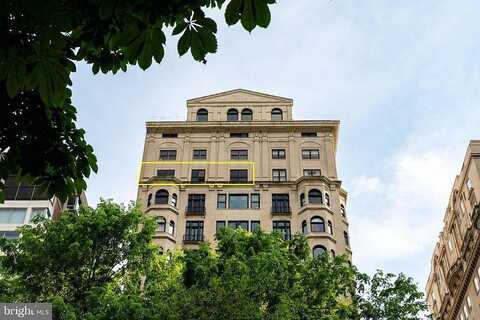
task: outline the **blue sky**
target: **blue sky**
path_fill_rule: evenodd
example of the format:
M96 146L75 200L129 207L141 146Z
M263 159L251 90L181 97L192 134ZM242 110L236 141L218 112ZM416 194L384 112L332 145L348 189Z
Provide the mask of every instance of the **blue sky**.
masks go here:
M78 110L79 126L86 128L88 142L93 145L99 161L99 173L90 178L87 193L90 204L95 205L101 197L127 203L136 197L136 182L145 134L145 120L185 120L185 101L190 98L237 88L243 88L293 98L295 119L339 119L341 123L337 160L338 172L349 194L348 210L355 261L362 271L373 272L378 268L392 272L404 272L412 276L423 288L430 266L430 257L439 232L453 179L460 170L468 140L480 138L478 120L480 97L479 89L480 1L403 0L399 1L315 0L281 1L272 8L272 25L267 29L255 30L250 34L238 26L227 27L218 13L212 15L219 18L219 52L209 57L206 65L195 62L189 55L179 58L176 49L176 39L168 37L165 60L144 72L137 67L116 75L93 75L89 66L80 64L73 80L74 103Z

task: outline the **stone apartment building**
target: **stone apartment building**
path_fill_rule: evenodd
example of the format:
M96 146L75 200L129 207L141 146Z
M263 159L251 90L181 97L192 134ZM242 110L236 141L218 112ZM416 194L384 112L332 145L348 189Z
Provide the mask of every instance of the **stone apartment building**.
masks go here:
M468 146L460 174L456 176L444 218L444 226L441 232L431 260L431 270L426 287L427 300L435 319L448 320L455 320L480 319L480 235L479 231L480 223L480 211L478 203L480 196L480 140L472 140Z
M17 181L15 177L11 176L5 182L5 200L3 204L0 204L0 237L12 239L18 238L19 234L17 228L31 222L34 216L40 215L47 218L56 219L61 213L64 209L77 211L80 205L88 205L85 193L80 194L79 196L70 198L65 202L60 201L57 197L48 197L37 185Z
M253 231L258 228L268 232L277 231L287 240L296 232L305 234L315 256L327 251L331 255L351 255L346 207L347 194L337 176L336 155L339 121L321 120L292 120L293 99L240 89L187 100L187 121L152 121L146 123L146 135L142 162L139 179L138 201L146 213L156 217L157 229L154 240L164 251L185 248L194 248L203 241L214 243L216 230L226 226Z

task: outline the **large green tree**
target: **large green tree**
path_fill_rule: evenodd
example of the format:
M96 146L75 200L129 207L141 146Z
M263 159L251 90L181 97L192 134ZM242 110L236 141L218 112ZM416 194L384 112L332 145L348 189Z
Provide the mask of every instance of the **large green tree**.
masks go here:
M22 236L17 240L2 240L0 248L4 253L0 258L0 301L26 301L53 302L56 319L87 319L91 320L146 319L250 319L399 320L420 320L426 307L423 297L411 279L401 275L397 277L379 272L371 278L351 267L343 256L332 259L327 255L319 258L312 258L305 237L297 235L290 241L284 241L279 234L268 234L258 231L254 233L226 228L217 233L217 246L214 251L206 244L194 251L160 254L151 241L154 224L134 208L124 208L111 203L101 203L96 210L83 208L78 215L67 213L57 222L39 221L34 225L21 228Z
M85 179L92 171L97 172L97 161L91 146L86 143L83 130L76 128L76 109L70 102L71 73L75 71L75 63L81 61L91 64L93 73L126 71L129 65L137 65L146 70L153 62L160 63L163 58L168 29L173 36L178 36L177 49L181 56L189 51L194 59L205 63L207 54L217 52L217 23L205 14L206 10L220 9L225 5L225 20L228 25L239 23L249 32L258 26L265 28L270 24L270 6L275 0L109 0L71 0L1 0L0 7L0 84L0 203L3 199L2 179L14 174L25 180L34 181L45 188L50 195L55 194L63 199L85 189Z

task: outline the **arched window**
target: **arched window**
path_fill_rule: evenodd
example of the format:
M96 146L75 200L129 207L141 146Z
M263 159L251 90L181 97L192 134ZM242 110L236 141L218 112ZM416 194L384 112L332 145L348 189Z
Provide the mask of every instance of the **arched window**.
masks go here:
M313 247L313 257L321 257L327 250L324 246L320 245L318 245Z
M349 236L347 232L345 230L344 233L344 240L346 245L349 246Z
M165 232L166 222L165 218L161 217L158 217L156 221L157 223L157 231L161 232Z
M238 111L235 109L229 109L227 112L227 121L238 121Z
M171 199L171 204L173 207L177 207L177 195L174 193L173 192Z
M305 206L305 195L306 194L302 193L300 195L300 205L301 207Z
M313 232L325 232L325 223L323 218L318 216L316 216L312 218L310 222L311 226L310 230Z
M328 193L325 193L325 202L327 206L330 206L330 197Z
M307 234L308 232L308 225L306 220L302 221L302 232L303 234Z
M241 120L244 121L252 121L253 119L253 113L251 109L243 109L241 112Z
M331 252L332 258L335 258L336 256L336 254L334 250L332 248Z
M168 233L172 235L176 234L175 233L175 223L174 221L170 221L169 226L169 228Z
M271 112L271 120L274 121L282 121L283 119L283 114L282 110L278 108L273 108Z
M148 208L151 204L152 198L153 197L151 193L150 195L149 193L147 202L147 206Z
M168 204L168 201L169 195L168 191L161 189L163 190L158 190L155 194L155 204Z
M328 221L327 226L328 224L328 233L332 235L333 235L333 225L331 221Z
M344 217L346 216L345 207L342 203L340 206L341 215Z
M323 203L322 194L319 190L315 189L311 189L308 193L308 199L309 203Z
M202 122L207 121L208 121L208 111L205 109L199 109L197 112L196 117L196 121Z

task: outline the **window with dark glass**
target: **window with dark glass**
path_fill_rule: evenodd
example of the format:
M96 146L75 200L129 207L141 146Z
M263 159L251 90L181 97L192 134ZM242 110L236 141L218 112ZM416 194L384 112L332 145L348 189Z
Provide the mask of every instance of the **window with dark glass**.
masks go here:
M176 234L175 233L175 223L174 221L170 221L169 226L169 228L168 233L172 235Z
M160 150L160 160L176 160L177 154L177 150Z
M231 228L235 229L240 228L247 231L249 230L248 227L248 221L228 221L228 226Z
M301 135L301 137L316 137L318 136L317 132L302 132Z
M285 169L273 169L272 172L272 180L275 182L282 182L287 181L287 170Z
M175 176L175 170L157 170L157 177L162 178L174 178Z
M248 132L232 132L231 134L230 132L230 137L233 138L248 138L249 136Z
M226 194L218 194L217 197L217 208L220 209L226 209L226 207L227 199Z
M231 160L248 160L248 150L231 150Z
M249 203L248 194L229 194L228 200L229 204L229 209L248 209L249 205Z
M328 206L330 206L330 197L328 193L325 193L325 204Z
M191 177L191 181L194 182L205 182L205 169L192 169Z
M189 194L187 212L192 213L204 213L205 211L205 194Z
M205 109L199 109L197 112L196 116L196 120L200 122L208 121L208 111Z
M332 258L335 258L336 256L336 254L334 250L332 248L331 251Z
M290 221L273 221L273 232L277 232L281 234L282 235L284 240L290 240L291 238L291 232L290 225Z
M259 229L260 229L260 221L251 221L250 224L251 228L250 226L250 231L254 232L255 231Z
M221 229L226 227L226 221L216 221L216 232L217 232Z
M344 233L344 240L346 245L348 246L350 245L349 242L349 236L347 232L345 230Z
M158 190L155 194L155 204L168 204L169 195L168 191L164 190Z
M271 120L274 121L282 121L283 119L283 114L282 110L278 108L273 108L271 112Z
M328 227L328 233L332 235L333 235L333 225L331 221L328 221L327 225Z
M302 232L303 234L307 234L308 232L308 225L306 220L303 220L302 223Z
M272 159L284 159L286 158L286 154L285 149L272 149Z
M230 171L230 182L234 182L239 183L244 182L248 182L248 170L246 169L233 169L231 170Z
M227 121L238 121L238 111L235 109L229 109L227 112Z
M341 215L344 217L346 216L345 206L342 204L340 206Z
M178 134L176 133L163 133L162 136L162 138L177 138L178 136Z
M272 213L290 213L289 198L289 194L272 194Z
M178 199L177 194L173 193L171 199L171 205L174 207L178 206L177 205L177 201Z
M250 208L253 209L260 209L260 194L256 193L252 194L251 195L251 203Z
M203 241L203 231L204 225L203 221L186 221L186 231L184 237L185 240L190 241Z
M194 150L193 151L193 160L203 160L207 159L207 150L203 149L196 149Z
M321 170L319 169L304 169L303 171L303 175L306 176L321 176Z
M241 120L244 121L252 121L253 119L253 113L251 109L243 109L241 112Z
M302 159L319 159L319 150L317 149L303 149L302 152Z
M152 201L153 196L150 192L149 196L148 194L147 207L150 206Z
M318 246L313 247L313 257L321 257L327 250L324 246L320 245L316 245Z
M165 232L166 225L166 221L165 218L161 217L158 217L156 221L157 222L157 226L156 230L160 232Z
M310 225L311 223L310 230L313 232L325 232L325 223L323 218L321 217L316 216L311 218Z
M305 206L306 202L305 199L305 195L306 194L302 193L300 195L300 205L301 207Z
M309 203L323 203L322 193L319 190L315 189L311 189L308 193L308 199Z

